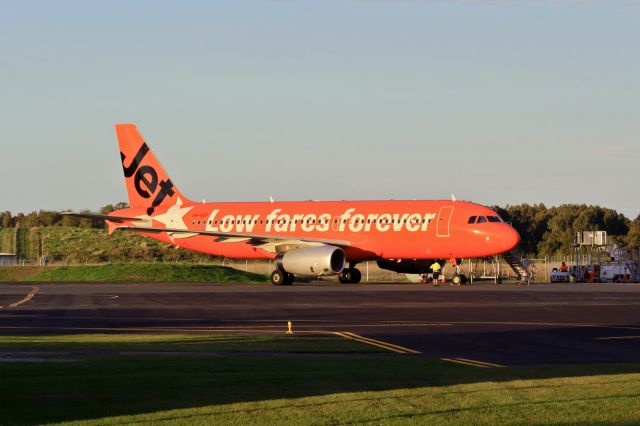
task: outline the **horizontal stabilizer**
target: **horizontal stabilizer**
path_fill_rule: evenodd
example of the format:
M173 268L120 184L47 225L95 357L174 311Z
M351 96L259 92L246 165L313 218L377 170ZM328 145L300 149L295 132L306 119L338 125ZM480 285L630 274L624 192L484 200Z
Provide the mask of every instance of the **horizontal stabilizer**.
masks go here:
M147 216L135 217L131 217L111 215L107 215L95 213L85 213L67 212L63 212L62 215L83 218L88 219L101 220L105 220L107 224L108 228L108 233L111 234L125 223L130 222L141 222L145 224L150 223L151 217Z
M129 217L110 215L106 215L94 213L85 213L67 212L63 212L62 215L89 219L104 220L117 223L123 223L129 221L136 221L147 220L147 218L133 217Z

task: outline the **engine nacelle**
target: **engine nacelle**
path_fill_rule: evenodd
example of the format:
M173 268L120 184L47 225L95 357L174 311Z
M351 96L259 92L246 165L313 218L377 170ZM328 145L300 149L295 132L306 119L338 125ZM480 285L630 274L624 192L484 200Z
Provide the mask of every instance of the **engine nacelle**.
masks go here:
M287 272L295 275L310 276L333 275L338 274L343 271L346 261L346 257L344 252L341 248L332 246L318 246L301 248L289 251L276 259L277 266Z
M419 259L415 260L411 259L391 260L386 259L382 260L378 260L377 263L380 268L400 273L415 274L430 273L430 266L436 261L432 260L425 260Z

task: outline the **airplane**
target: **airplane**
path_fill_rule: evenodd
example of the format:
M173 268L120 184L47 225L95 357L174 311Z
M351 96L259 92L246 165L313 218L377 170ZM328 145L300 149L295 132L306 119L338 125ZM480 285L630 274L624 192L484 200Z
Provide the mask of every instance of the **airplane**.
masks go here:
M341 283L358 283L362 278L356 264L366 261L376 261L382 269L411 274L425 274L436 260L442 265L448 260L458 266L464 258L488 257L512 250L519 244L520 237L517 231L486 206L464 201L448 200L331 201L269 202L194 202L187 198L172 181L134 124L115 124L130 207L104 215L89 213L67 213L74 216L105 219L109 232L133 232L180 248L228 258L273 260L275 265L270 281L275 285L291 285L297 276L314 277L336 275ZM456 271L453 281L459 283L460 275Z

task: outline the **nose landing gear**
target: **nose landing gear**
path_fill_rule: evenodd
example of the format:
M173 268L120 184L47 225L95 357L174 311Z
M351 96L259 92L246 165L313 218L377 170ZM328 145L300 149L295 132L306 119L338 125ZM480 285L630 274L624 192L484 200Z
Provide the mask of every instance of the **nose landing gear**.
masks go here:
M454 273L452 279L452 284L459 285L467 283L467 279L466 275L462 274L460 266L461 263L462 265L462 259L457 259L453 258L449 260L451 264L454 268Z
M458 285L465 284L467 281L467 279L466 275L457 273L455 273L452 278L452 283Z

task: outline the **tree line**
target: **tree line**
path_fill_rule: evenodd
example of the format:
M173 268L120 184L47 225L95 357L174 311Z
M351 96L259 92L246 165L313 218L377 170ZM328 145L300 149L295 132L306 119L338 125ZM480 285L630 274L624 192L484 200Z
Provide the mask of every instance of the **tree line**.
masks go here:
M5 228L20 227L24 228L41 227L69 227L92 228L100 229L105 228L104 221L95 219L89 219L63 215L61 212L56 211L39 210L27 214L19 213L14 216L8 211L0 212L0 227ZM124 202L113 204L109 204L104 206L100 209L100 213L105 215L117 210L129 207L128 203ZM82 213L88 213L90 210L83 210Z
M527 255L538 257L572 254L575 234L581 231L606 231L613 242L621 247L634 248L640 246L640 215L632 220L612 209L597 206L581 204L568 204L555 207L547 207L543 204L521 204L503 207L497 206L492 207L504 220L512 224L522 237L520 247ZM26 214L20 213L14 216L8 211L0 213L0 226L4 228L19 227L50 227L54 226L104 229L105 225L103 221L62 215L60 212L40 210ZM101 214L107 214L115 210L129 207L127 203L122 202L115 204L108 204L100 209Z
M507 222L511 223L521 236L520 248L528 255L539 257L572 254L574 247L576 232L587 231L606 231L610 242L624 248L637 248L640 244L640 215L632 220L612 209L597 206L581 204L567 204L549 208L542 204L522 204L504 207L494 206L494 210Z

